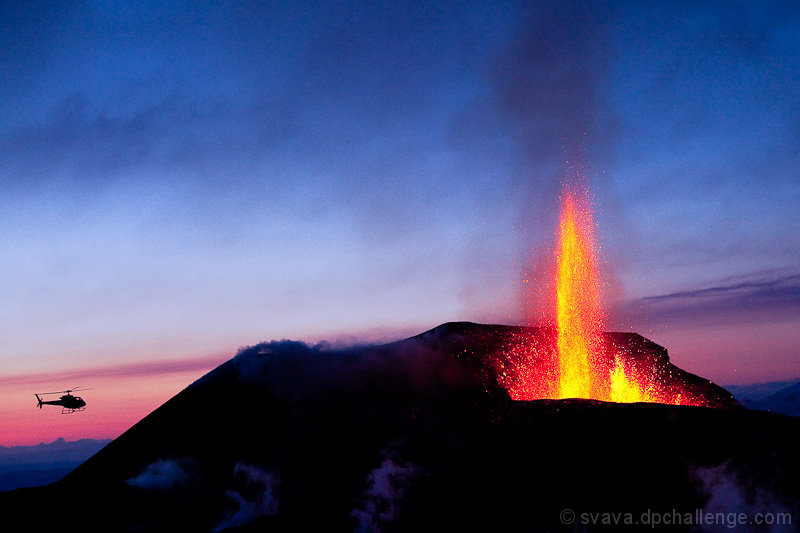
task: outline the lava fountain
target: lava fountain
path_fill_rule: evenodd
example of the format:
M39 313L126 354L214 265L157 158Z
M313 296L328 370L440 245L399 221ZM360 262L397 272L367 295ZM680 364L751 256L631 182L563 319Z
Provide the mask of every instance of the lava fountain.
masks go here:
M665 371L653 362L630 353L608 341L603 332L603 314L600 298L600 284L594 223L588 191L565 186L562 192L555 258L555 342L545 341L531 335L524 335L511 344L500 370L500 380L515 400L580 398L619 402L648 402L703 405L703 399L688 396L669 383L669 376L659 375Z
M592 216L586 196L580 197L567 189L562 197L557 256L556 290L557 312L557 341L559 377L558 398L592 398L597 396L599 382L594 357L601 352L602 321L599 298L599 284L596 264Z

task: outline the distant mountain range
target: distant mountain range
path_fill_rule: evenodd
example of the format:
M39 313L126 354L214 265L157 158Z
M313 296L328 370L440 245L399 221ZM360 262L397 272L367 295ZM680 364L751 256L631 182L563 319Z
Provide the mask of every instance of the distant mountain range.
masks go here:
M61 438L51 443L43 443L33 446L18 446L10 447L0 446L0 491L6 491L23 487L30 487L48 484L59 480L111 441L107 440L82 439L77 441L66 441Z
M564 531L651 531L656 520L670 531L729 531L727 522L697 523L709 513L724 517L772 513L771 528L749 524L747 531L776 531L773 520L800 519L800 419L744 409L723 389L701 378L664 365L669 376L713 398L718 408L640 404L617 404L586 400L514 401L497 383L497 362L517 335L542 335L541 330L452 322L412 338L381 346L331 350L291 341L269 342L245 349L165 403L57 483L0 494L0 511L6 523L21 523L31 532L76 527L84 531ZM611 334L608 341L622 343L632 355L669 365L666 350L636 334Z
M730 386L726 387L742 405L747 408L800 417L800 380L794 380L750 385Z

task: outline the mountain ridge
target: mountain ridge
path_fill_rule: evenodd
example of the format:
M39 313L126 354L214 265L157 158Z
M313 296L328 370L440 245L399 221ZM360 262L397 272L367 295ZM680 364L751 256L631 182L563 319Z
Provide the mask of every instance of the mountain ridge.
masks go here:
M721 389L696 375L670 374L716 391L725 408L611 403L588 400L514 401L495 380L492 351L528 328L450 322L416 336L380 346L325 351L292 341L274 341L247 348L180 392L55 485L0 494L0 505L12 516L33 516L33 525L43 528L74 519L95 530L191 531L325 528L332 531L398 531L440 528L513 528L523 524L533 531L573 531L559 517L559 510L622 510L638 512L665 506L692 511L706 508L716 492L732 484L759 509L796 509L800 463L794 451L800 443L800 420L742 409ZM634 343L655 359L668 357L664 349L640 336L624 334L609 337L612 342ZM34 513L41 501L47 501L54 513ZM769 495L769 505L756 502L756 494ZM613 531L599 523L584 530ZM79 506L63 495L80 495Z

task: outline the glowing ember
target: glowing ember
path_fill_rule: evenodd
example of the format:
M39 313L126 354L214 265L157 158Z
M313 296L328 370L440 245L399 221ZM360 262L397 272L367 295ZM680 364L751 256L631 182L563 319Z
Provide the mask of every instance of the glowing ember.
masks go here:
M635 365L637 358L604 340L599 276L596 261L596 247L591 206L586 192L565 188L561 198L561 208L558 233L555 280L556 314L555 347L524 335L512 343L500 368L500 380L513 399L522 400L572 398L583 398L626 403L643 402L703 404L702 397L688 402L680 391L676 391L665 385L667 376L659 376L654 365L640 361Z

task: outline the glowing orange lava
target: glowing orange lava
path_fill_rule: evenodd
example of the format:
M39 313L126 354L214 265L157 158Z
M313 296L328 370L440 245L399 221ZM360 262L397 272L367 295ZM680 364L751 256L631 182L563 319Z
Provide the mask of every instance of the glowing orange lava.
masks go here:
M624 348L615 347L603 337L603 315L600 299L600 280L596 258L595 227L587 191L565 187L562 194L556 252L555 291L556 322L554 346L533 337L524 335L513 342L500 369L500 379L513 398L518 400L579 398L628 403L634 402L681 403L703 404L701 400L684 401L680 392L671 389L654 365L644 364Z
M602 323L599 299L599 284L595 261L593 227L591 213L587 200L567 191L562 198L557 255L556 291L557 303L557 342L559 361L559 377L558 398L597 398L600 393L600 382L593 359L601 350Z

